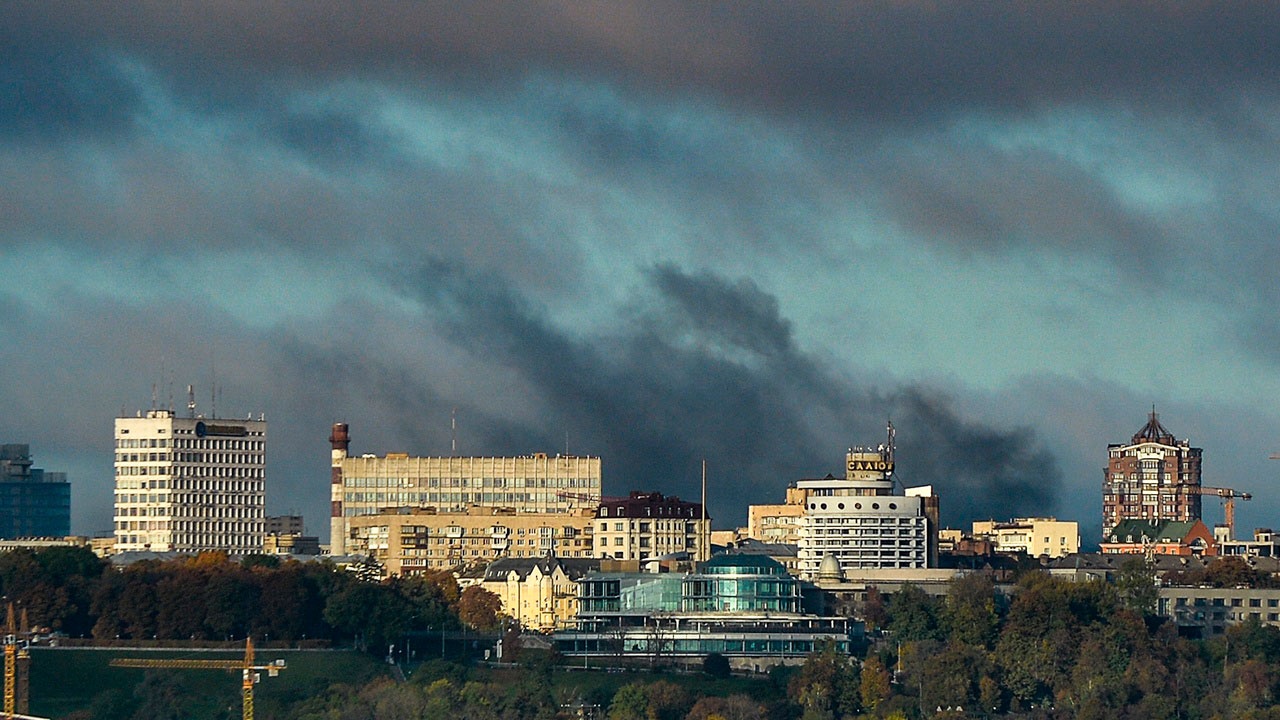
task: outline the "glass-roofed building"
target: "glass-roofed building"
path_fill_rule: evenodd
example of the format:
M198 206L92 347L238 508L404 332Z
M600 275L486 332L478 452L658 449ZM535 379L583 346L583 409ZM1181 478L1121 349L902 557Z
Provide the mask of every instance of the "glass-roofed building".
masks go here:
M557 649L566 656L700 661L707 653L718 652L740 667L759 667L802 658L824 642L831 642L839 652L848 653L854 640L862 636L862 624L845 618L824 616L806 611L803 585L778 562L763 555L722 554L700 564L694 574L590 573L579 580L579 610L574 627L554 634Z

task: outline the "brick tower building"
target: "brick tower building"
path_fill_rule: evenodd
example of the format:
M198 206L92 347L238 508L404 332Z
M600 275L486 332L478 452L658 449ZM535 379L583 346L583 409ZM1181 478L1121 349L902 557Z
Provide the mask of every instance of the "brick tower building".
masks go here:
M1108 463L1104 473L1102 530L1105 535L1124 520L1160 521L1165 520L1185 522L1198 520L1201 516L1201 463L1202 449L1191 447L1189 441L1176 439L1158 420L1158 416L1153 409L1145 426L1134 435L1129 444L1109 444L1108 449Z

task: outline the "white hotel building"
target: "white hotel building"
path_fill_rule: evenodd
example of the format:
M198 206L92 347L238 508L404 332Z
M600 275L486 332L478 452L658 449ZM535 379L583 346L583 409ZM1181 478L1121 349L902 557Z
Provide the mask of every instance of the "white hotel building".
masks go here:
M114 523L115 551L195 552L220 550L234 555L263 552L265 517L265 421L175 417L172 410L162 409L115 419L115 460Z
M811 579L819 576L824 557L834 556L844 577L853 577L861 570L929 568L930 559L930 521L926 511L926 498L932 496L929 488L912 488L907 495L893 495L893 466L892 429L890 429L890 443L876 448L851 448L847 455L845 477L797 481L797 488L806 494L803 513L799 519L798 570L803 577Z

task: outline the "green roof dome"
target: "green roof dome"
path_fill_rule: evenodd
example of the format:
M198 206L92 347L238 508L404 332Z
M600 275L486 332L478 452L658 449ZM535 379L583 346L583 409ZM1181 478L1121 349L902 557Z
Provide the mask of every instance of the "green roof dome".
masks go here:
M754 554L738 553L725 553L714 557L700 565L700 571L704 573L752 575L783 575L787 574L785 567L777 561L767 556Z

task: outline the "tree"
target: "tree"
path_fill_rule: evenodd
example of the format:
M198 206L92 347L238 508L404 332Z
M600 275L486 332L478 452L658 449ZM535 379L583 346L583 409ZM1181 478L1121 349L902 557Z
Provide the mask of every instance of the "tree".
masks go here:
M990 577L984 574L972 573L957 578L951 582L943 607L942 613L949 640L990 649L995 640L999 621L995 604L995 587Z
M864 662L861 671L860 686L859 690L862 705L869 710L875 710L881 702L888 698L891 692L890 675L887 669L878 657L873 655Z
M862 605L862 615L868 629L878 629L884 627L888 620L888 614L884 596L876 587L872 586L867 588L865 600Z
M467 588L462 592L458 602L458 617L464 622L474 628L481 630L488 630L497 627L499 615L501 608L501 600L496 594L477 585L473 585Z
M723 655L717 652L713 652L705 656L703 660L702 671L709 676L722 679L727 678L731 675L731 668L729 660Z
M942 636L937 619L937 613L934 601L922 589L907 582L892 597L888 611L888 627L894 638L901 642L938 639Z
M1116 575L1115 580L1117 593L1124 606L1143 615L1153 615L1156 609L1158 594L1154 565L1141 556L1136 555L1125 560Z
M687 720L765 720L767 716L764 708L760 703L745 695L735 694L727 697L707 696L699 698L687 715Z
M608 720L647 720L648 702L644 686L638 683L630 683L619 688L609 705Z
M659 680L645 687L645 694L648 705L646 716L648 720L682 720L688 713L692 705L693 701L688 692L678 685L666 680Z
M808 656L799 672L792 676L788 685L788 697L802 707L806 720L817 720L854 715L861 709L860 685L861 681L858 667L850 657L836 652L833 643L824 643L821 648Z

